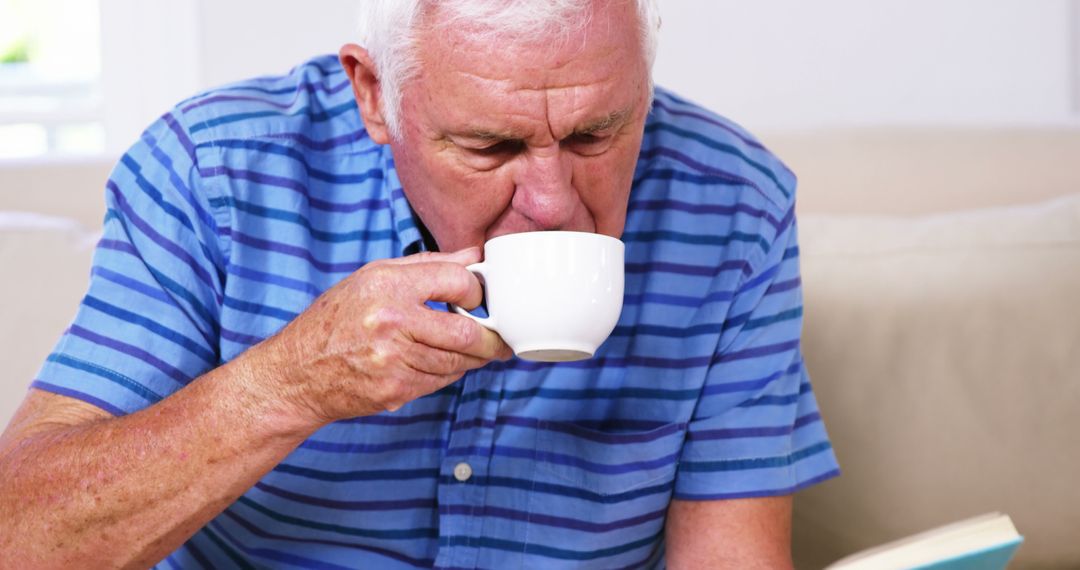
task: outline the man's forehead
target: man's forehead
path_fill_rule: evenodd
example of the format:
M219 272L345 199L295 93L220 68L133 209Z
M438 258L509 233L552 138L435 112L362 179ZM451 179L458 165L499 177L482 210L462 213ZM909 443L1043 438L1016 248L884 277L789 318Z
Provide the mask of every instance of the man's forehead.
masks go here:
M421 68L411 99L419 106L429 110L435 137L448 135L476 140L540 140L552 136L559 140L574 133L595 133L630 122L640 109L639 90L648 83L648 69L644 59L634 11L631 6L619 14L606 10L569 37L555 32L551 43L538 45L530 42L503 44L474 36L463 30L445 30L440 34L423 33L419 39Z

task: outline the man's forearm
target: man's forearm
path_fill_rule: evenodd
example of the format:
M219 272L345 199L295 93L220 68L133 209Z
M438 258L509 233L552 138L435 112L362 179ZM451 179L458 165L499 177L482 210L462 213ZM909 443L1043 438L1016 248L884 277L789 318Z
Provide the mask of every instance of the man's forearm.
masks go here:
M131 415L69 426L57 425L4 443L0 456L0 568L103 567L145 567L159 561L240 496L306 438L317 427L299 423L254 390L256 376L267 367L255 355L249 354L205 375L163 401Z

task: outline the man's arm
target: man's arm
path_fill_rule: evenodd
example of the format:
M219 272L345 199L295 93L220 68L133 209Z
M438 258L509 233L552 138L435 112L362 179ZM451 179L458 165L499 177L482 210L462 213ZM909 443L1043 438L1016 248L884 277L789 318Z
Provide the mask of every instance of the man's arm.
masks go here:
M279 333L146 409L116 418L81 401L33 390L0 440L0 568L145 567L159 561L240 496L314 431L332 421L393 409L444 386L494 358L509 358L509 348L494 334L465 317L429 310L423 302L436 299L470 307L480 303L480 285L463 265L480 260L478 249L448 254L425 254L369 264L331 289Z
M4 522L0 531L0 568L148 567L162 559L238 497L298 445L313 428L291 421L288 415L255 392L255 356L245 356L198 379L174 395L142 411L118 418L82 401L32 389L0 442L0 508Z
M782 570L792 568L790 545L792 497L788 495L762 498L702 501L673 500L668 511L666 527L666 558L669 569L676 570L712 570L721 569L744 570Z

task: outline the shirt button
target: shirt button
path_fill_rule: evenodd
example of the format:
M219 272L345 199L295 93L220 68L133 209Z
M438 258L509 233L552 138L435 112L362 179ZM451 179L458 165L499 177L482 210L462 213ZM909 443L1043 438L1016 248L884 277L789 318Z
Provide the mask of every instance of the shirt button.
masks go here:
M461 462L456 465L453 470L453 474L456 480L463 482L467 481L472 475L472 468L467 462Z

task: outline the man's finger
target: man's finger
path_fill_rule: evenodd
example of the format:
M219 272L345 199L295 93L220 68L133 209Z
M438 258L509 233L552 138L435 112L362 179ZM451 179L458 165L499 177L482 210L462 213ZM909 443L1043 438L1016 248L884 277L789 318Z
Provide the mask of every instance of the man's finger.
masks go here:
M414 320L410 332L415 341L431 347L474 357L486 362L492 360L507 360L513 356L512 350L496 333L463 316L424 308L420 317Z
M466 354L433 347L420 343L414 343L405 357L411 368L430 375L459 377L469 370L480 368L487 364L489 360Z
M481 261L481 251L479 247L471 247L453 252L422 252L415 254L398 258L386 259L384 263L392 265L407 265L419 263L441 261L467 265Z
M403 285L411 288L421 302L436 301L450 303L468 308L477 307L483 299L483 293L479 279L459 263L439 260L415 263L399 267L404 273Z

